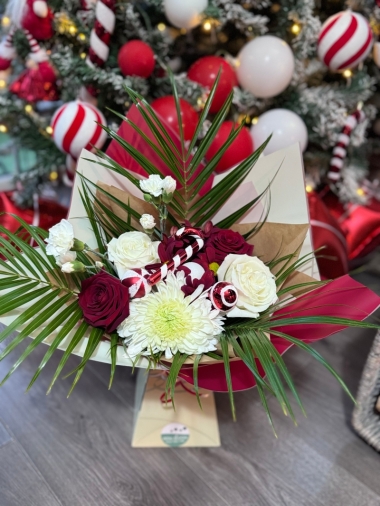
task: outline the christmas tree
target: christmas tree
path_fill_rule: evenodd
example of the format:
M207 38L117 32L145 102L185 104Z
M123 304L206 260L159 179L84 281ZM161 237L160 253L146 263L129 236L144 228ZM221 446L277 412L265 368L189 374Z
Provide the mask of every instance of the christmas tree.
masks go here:
M376 39L380 31L380 8L375 1L366 0L347 2L334 1L292 0L281 2L266 0L140 0L121 2L110 0L11 0L1 8L3 38L0 48L0 133L17 141L17 147L32 150L35 162L22 177L24 192L19 195L19 201L29 202L35 187L44 178L55 180L67 170L70 178L75 168L75 161L83 147L107 147L106 134L93 121L99 121L116 131L122 121L113 111L125 115L131 105L124 86L129 87L149 99L158 114L174 128L179 128L167 69L174 73L182 104L182 121L190 139L210 87L221 70L221 78L211 110L214 114L219 110L230 92L234 92L229 117L210 149L210 156L222 144L234 126L244 121L246 125L217 167L217 173L226 170L256 149L271 132L274 136L266 153L299 142L304 154L307 189L321 188L328 181L343 205L352 202L366 203L377 187L367 179L379 146L380 119L376 119L377 93L380 59Z

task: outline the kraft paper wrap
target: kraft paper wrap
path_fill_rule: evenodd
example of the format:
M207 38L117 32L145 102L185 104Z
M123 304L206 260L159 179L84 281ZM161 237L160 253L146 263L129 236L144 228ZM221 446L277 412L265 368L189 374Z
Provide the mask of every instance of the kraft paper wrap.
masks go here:
M282 224L266 222L261 228L260 231L248 240L249 243L254 245L254 255L258 257L264 262L268 262L277 258L293 254L295 256L289 266L297 261L301 247L304 241L310 224ZM158 223L158 217L157 212L152 205L140 199L135 197L128 192L98 181L97 186L106 192L122 202L127 203L136 211L140 214L146 213L153 215ZM105 206L118 216L122 220L128 222L128 213L123 209L101 190L97 189L96 193L96 197ZM282 288L293 285L313 281L315 280L302 272L296 271L290 276L282 286ZM232 225L231 229L238 232L243 235L251 230L255 224L250 223ZM207 356L203 356L200 362L202 364L207 364L216 362L217 360ZM229 355L232 360L241 360L236 357L231 345L229 347ZM140 224L135 218L131 217L131 224L139 228ZM195 358L191 357L185 361L185 364L193 364ZM272 271L276 275L282 264L278 264ZM291 295L299 295L305 291L299 290ZM101 220L102 211L97 209ZM216 351L221 353L221 348ZM168 363L171 361L162 361Z

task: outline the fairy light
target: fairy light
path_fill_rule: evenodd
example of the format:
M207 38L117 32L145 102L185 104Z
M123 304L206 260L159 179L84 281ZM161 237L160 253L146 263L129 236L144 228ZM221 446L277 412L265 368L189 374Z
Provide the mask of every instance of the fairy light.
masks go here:
M5 88L7 83L6 82L4 79L0 79L0 89L4 89Z
M79 33L78 35L78 39L81 41L85 41L86 39L86 35L83 33Z
M207 31L211 31L212 27L212 24L210 20L205 20L203 23L202 27L204 31L209 32Z
M162 32L166 30L166 24L162 22L160 22L159 24L158 22L157 29Z
M307 193L311 193L313 191L313 187L310 185L306 185L305 189Z
M299 23L295 23L291 26L290 30L292 34L297 35L301 32L301 27Z
M181 28L180 30L180 34L183 35L185 35L187 33L187 29L185 28Z
M356 191L357 195L361 197L365 195L365 190L364 192L363 188L358 188Z
M281 9L281 5L277 3L276 3L272 4L272 5L270 9L272 13L278 13Z
M25 112L30 113L34 110L33 109L32 105L28 104L26 105L25 106Z
M352 77L353 74L351 70L349 69L345 69L347 70L344 70L342 74L344 78L348 79Z
M68 31L71 35L75 35L77 32L77 28L74 23L73 23L69 26Z
M85 52L81 52L83 53L80 53L80 57L81 59L85 59L87 55Z
M6 133L8 130L6 126L7 125L1 124L0 125L0 132L2 133Z
M53 132L53 128L51 126L47 126L46 129L46 131L50 136Z
M259 117L254 117L251 122L253 126L254 125L257 124L259 120Z
M57 171L52 171L49 175L49 179L52 181L56 181L58 179L59 175Z
M3 26L6 27L10 26L11 20L8 16L4 16L1 21Z

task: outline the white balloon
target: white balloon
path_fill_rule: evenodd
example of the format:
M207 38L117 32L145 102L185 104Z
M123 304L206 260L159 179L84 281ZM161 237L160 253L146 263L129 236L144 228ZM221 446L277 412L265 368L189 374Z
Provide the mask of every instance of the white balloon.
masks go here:
M283 91L289 84L292 78L294 70L294 58L293 53L288 44L280 38L270 35L266 35L254 39L246 44L241 50L238 56L238 64L236 73L239 84L245 89L249 91L257 97L262 98L274 97Z
M274 109L266 112L259 117L258 121L251 129L251 134L254 144L255 150L273 133L272 137L264 151L264 154L267 155L298 142L302 151L305 151L308 141L308 135L306 126L302 119L295 113L287 109Z
M199 25L203 19L201 15L208 5L208 0L164 0L164 11L167 18L171 24L179 28L191 29Z

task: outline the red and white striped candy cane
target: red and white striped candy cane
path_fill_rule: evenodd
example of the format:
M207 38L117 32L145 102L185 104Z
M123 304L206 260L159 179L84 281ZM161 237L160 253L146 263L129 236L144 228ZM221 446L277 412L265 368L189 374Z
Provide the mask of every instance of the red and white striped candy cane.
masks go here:
M344 160L347 154L347 147L350 141L350 136L354 128L359 124L364 121L365 115L359 106L354 113L348 116L345 122L343 129L333 150L333 156L330 162L329 171L327 175L331 182L336 183L341 179L341 170L344 164Z
M183 227L176 232L176 237L180 238L186 236L194 238L191 244L174 256L170 262L162 264L159 270L150 275L147 279L148 285L154 285L165 278L169 272L174 270L185 262L201 249L204 247L204 241L201 232L194 228L188 227Z
M45 49L41 47L35 38L31 35L29 31L24 29L25 30L23 30L28 41L30 48L31 54L34 60L38 62L47 61L48 57Z
M110 40L115 27L115 10L116 0L97 0L95 14L95 22L90 37L90 47L86 62L91 67L102 67L108 59Z
M10 62L14 59L16 55L16 51L14 47L13 42L14 35L17 29L17 26L13 26L10 30L5 38L0 45L0 57L9 62L9 66L10 66ZM4 61L4 65L5 67L5 63Z

